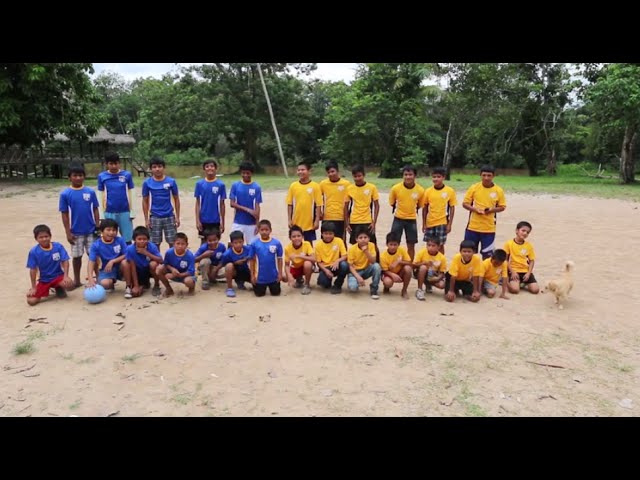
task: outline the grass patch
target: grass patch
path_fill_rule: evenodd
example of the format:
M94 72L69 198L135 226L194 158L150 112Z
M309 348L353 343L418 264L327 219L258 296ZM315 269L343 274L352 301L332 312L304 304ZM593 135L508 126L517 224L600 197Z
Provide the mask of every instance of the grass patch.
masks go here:
M69 406L70 411L71 410L75 410L79 408L82 402L80 399L79 399Z
M30 333L29 334L27 338L28 341L32 341L44 339L46 337L46 333L43 331L34 331Z
M72 352L71 354L61 354L61 357L65 360L73 360L73 358L74 356Z
M187 392L183 393L181 393L176 395L172 397L172 401L181 405L186 405L192 401L193 397L193 395Z
M35 347L32 341L28 340L24 340L13 347L12 353L15 355L22 355L31 353L35 351Z
M634 367L630 365L624 364L620 365L618 365L616 366L617 370L618 370L623 373L630 373L634 371Z
M124 362L132 363L142 356L142 354L137 353L135 354L122 356L121 359Z

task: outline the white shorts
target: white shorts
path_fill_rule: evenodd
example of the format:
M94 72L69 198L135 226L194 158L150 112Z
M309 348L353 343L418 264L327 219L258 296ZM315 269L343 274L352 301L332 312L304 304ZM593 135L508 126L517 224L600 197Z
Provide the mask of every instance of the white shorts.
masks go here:
M233 222L231 230L229 234L235 231L239 231L243 233L244 239L244 244L250 244L258 236L254 233L257 225L245 225L234 223Z

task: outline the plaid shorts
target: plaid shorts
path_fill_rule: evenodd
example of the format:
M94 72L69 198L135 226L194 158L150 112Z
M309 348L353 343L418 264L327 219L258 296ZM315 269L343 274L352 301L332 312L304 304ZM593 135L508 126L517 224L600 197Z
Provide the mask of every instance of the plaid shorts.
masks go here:
M443 225L439 225L435 227L427 228L423 241L426 242L429 237L433 237L438 239L443 246L446 242L447 236L446 229L448 225L444 224Z
M88 255L93 242L96 238L94 234L90 234L86 235L74 235L75 239L75 243L70 246L71 256L73 258L81 258L86 250L87 255Z
M159 217L151 216L151 241L159 246L162 242L163 234L164 231L164 239L169 245L174 243L177 231L175 223L175 216L171 215L170 217Z

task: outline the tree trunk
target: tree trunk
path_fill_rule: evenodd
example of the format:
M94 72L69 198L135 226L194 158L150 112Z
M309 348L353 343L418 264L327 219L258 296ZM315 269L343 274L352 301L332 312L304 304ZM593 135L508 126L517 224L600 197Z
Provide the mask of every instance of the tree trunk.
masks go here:
M446 171L445 178L448 182L450 179L450 167L451 161L450 140L450 136L452 128L452 121L450 121L447 133L446 135L445 148L443 159L443 166Z
M257 156L257 137L254 132L248 131L245 134L243 150L244 152L244 160L252 163L255 169L255 173L264 173L264 168L258 163Z
M635 127L627 126L623 140L620 164L620 182L624 184L634 183L635 179L634 148L636 137Z
M557 173L557 161L555 148L551 147L548 152L547 165L547 173L550 175L554 175L554 177Z

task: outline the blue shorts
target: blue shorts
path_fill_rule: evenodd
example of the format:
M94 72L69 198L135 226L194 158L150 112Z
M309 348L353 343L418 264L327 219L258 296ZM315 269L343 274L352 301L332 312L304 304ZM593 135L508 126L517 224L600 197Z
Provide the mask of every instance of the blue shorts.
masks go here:
M311 243L317 239L315 230L307 230L309 231L304 231L303 234L304 241L308 241Z
M482 259L490 258L495 247L495 232L485 233L473 231L466 229L465 232L464 240L469 240L473 241L476 247L476 251L482 255Z
M188 277L180 277L178 278L171 278L170 280L177 283L181 283L184 284L184 282L185 278L190 278ZM197 282L197 277L195 276L190 277L193 279L194 283Z
M120 280L122 280L122 276L120 271L119 264L114 266L110 272L107 272L101 269L98 273L98 282L101 282L103 280L110 279L115 281Z
M105 218L114 220L118 223L120 236L127 242L131 242L132 240L133 227L131 218L130 217L130 212L123 212L115 213L105 212L104 215Z

